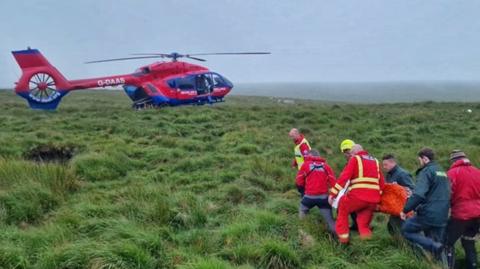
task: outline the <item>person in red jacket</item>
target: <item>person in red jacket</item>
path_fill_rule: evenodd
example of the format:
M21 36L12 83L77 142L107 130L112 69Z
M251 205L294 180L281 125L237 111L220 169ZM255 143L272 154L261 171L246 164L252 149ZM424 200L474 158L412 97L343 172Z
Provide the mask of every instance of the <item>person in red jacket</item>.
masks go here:
M356 219L360 236L363 239L369 239L372 233L370 223L381 197L381 191L384 186L384 177L380 170L379 161L372 156L357 143L352 149L353 156L348 162L331 191L329 199L331 204L342 189L347 188L348 191L340 199L338 205L338 212L336 224L336 231L339 241L346 244L349 242L349 230L348 215L355 211L357 215Z
M303 164L297 174L296 181L297 188L302 196L302 198L299 209L299 215L301 219L308 213L310 209L316 206L318 207L322 216L326 222L329 230L333 235L335 232L335 222L333 218L331 205L329 204L328 199L329 189L335 185L335 175L331 167L327 164L325 159L321 158L319 152L316 150L310 150L307 155Z
M292 167L297 168L299 171L304 161L304 157L308 152L311 148L309 143L306 139L303 134L300 133L298 129L294 128L289 131L289 136L293 141L295 143L294 152L295 157L293 162L292 163Z
M461 242L465 252L467 268L477 268L477 258L474 238L478 233L480 226L480 170L472 165L464 152L455 149L450 156L452 164L447 173L451 183L451 216L447 228L447 237L446 241L447 259L449 264L449 268L454 268L455 259L454 256L454 246L456 241L461 237Z

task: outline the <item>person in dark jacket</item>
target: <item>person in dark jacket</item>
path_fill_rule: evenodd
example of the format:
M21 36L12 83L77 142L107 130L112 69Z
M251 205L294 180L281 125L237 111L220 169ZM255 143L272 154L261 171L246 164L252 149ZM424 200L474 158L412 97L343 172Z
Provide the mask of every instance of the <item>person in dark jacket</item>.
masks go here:
M396 183L410 190L413 190L415 186L414 187L413 180L411 174L401 167L398 164L394 155L392 154L385 154L382 159L382 163L383 169L387 172L385 180L386 180L386 183Z
M411 174L398 165L394 155L392 154L385 154L382 159L382 165L383 169L386 173L386 177L385 179L386 183L395 183L405 188L406 192L410 196L412 191L414 187ZM402 226L403 222L400 217L394 216L390 216L387 226L388 230L391 235L398 235Z
M296 181L297 188L302 196L302 198L299 209L299 215L301 219L308 213L311 208L318 207L322 216L327 224L329 230L333 235L335 232L335 223L332 212L332 208L328 201L328 197L329 189L335 185L335 175L331 167L327 164L325 159L321 158L319 152L316 150L310 150L305 158L305 160L297 174Z
M442 263L446 263L446 257L442 243L444 231L447 224L450 205L450 184L446 174L435 161L435 155L432 149L428 148L424 148L418 152L418 158L421 168L417 170L417 182L412 194L401 213L401 217L404 221L408 212L415 210L417 215L406 220L401 229L402 235L409 241L414 244L419 245L424 249L431 252L437 259L441 259Z
M454 246L457 240L461 237L461 242L465 252L466 264L467 269L477 268L477 258L475 244L475 237L479 231L480 225L480 170L472 165L464 152L459 150L454 150L450 156L451 166L447 173L451 183L451 216L447 228L447 234L446 245L449 268L454 268L455 264Z

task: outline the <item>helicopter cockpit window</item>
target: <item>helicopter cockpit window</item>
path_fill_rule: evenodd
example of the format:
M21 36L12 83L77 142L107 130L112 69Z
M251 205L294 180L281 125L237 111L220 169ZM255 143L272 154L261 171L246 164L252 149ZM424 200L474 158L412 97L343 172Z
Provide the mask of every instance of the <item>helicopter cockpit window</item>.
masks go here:
M220 88L225 87L227 86L222 77L217 74L213 73L212 72L213 84L215 88Z
M222 88L226 87L231 88L233 87L233 84L227 79L216 73L211 73L213 81L213 84L215 88Z

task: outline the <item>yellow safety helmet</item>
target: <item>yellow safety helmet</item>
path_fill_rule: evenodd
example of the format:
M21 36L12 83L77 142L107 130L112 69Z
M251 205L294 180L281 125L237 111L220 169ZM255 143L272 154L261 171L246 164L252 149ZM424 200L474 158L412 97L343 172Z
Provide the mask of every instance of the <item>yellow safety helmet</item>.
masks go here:
M346 150L351 150L352 148L355 144L354 140L346 139L341 142L340 147L341 152L344 152Z

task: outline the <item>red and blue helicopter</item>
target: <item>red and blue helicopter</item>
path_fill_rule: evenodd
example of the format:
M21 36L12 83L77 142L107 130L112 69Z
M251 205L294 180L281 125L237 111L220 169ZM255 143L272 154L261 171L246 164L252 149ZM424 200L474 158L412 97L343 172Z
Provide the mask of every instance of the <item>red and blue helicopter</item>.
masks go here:
M30 107L36 109L54 110L65 95L71 91L122 85L124 90L133 102L132 107L137 108L151 107L174 106L188 104L200 104L222 102L224 98L233 88L233 84L226 78L218 73L211 71L205 67L177 60L181 57L203 62L207 60L197 56L222 55L252 55L271 54L267 52L204 53L187 54L171 53L141 53L136 56L86 62L91 63L109 62L139 59L158 58L171 59L171 61L154 63L140 67L134 73L128 74L76 80L68 80L43 56L39 50L27 48L27 50L11 51L22 71L22 75L16 84L15 92L27 100Z

